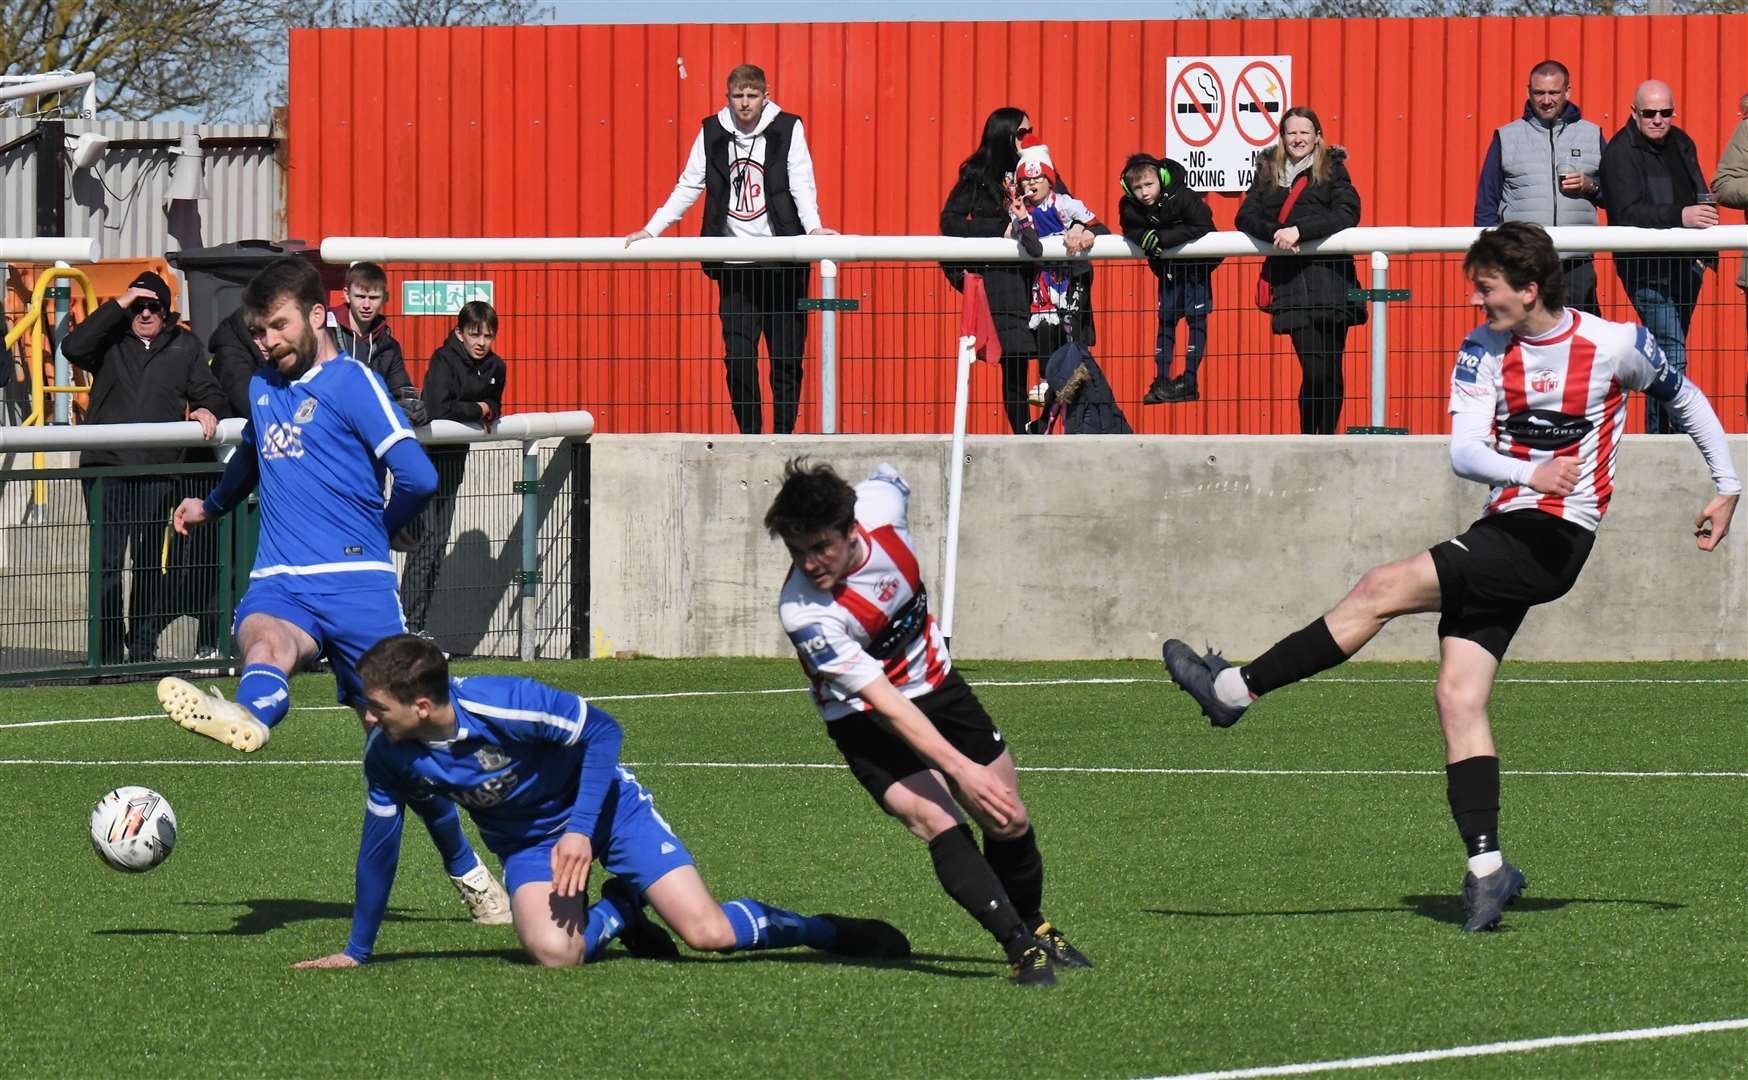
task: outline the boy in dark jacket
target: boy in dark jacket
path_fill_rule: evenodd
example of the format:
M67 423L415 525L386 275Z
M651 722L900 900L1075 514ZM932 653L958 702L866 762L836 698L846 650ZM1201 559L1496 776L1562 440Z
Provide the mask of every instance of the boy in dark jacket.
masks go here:
M389 330L382 311L387 289L387 276L380 265L370 262L358 262L349 267L345 280L345 306L330 308L328 330L337 347L378 374L413 426L423 426L429 422L430 415L418 395L406 370L402 348Z
M450 420L487 428L500 416L507 373L505 362L492 349L498 329L498 315L489 303L475 300L461 306L453 334L431 355L422 398L432 420ZM458 493L465 476L468 447L461 445L432 446L428 453L438 475L438 489L417 525L417 543L407 562L401 586L401 601L408 631L423 635L442 558L454 520Z
M1165 250L1196 240L1214 230L1211 211L1203 200L1186 182L1186 171L1179 163L1141 153L1127 159L1119 181L1124 193L1119 205L1119 218L1124 237L1147 253L1149 266L1158 279L1158 323L1155 352L1156 376L1143 399L1144 404L1198 400L1197 372L1205 350L1208 314L1212 305L1210 276L1219 259L1165 259ZM1175 379L1169 376L1178 320L1188 324L1184 373Z

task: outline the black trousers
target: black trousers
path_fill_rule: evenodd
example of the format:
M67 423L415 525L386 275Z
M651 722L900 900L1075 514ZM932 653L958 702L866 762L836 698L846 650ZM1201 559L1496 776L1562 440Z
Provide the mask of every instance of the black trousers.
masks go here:
M1338 430L1344 392L1342 363L1348 326L1340 322L1316 322L1289 332L1301 366L1302 380L1298 398L1302 434L1334 434Z
M438 476L437 491L414 524L418 546L408 556L400 587L400 600L408 631L415 633L425 631L432 601L457 509L458 493L465 477L466 453L438 452L430 455Z
M155 659L157 637L175 615L169 614L172 578L164 572L162 557L165 534L177 488L177 478L169 476L107 477L102 481L102 508L95 504L97 480L82 480L89 519L99 531L99 563L89 571L98 575L99 662L107 664ZM124 571L131 553L131 578L127 583L127 615L124 623Z
M171 536L171 555L174 585L173 610L168 613L170 620L180 614L192 614L197 620L196 651L217 650L220 639L221 619L228 619L230 613L219 611L219 541L221 530L219 523L212 522L192 529L187 537ZM176 502L189 497L202 498L212 490L217 480L217 474L195 474L177 479L175 497Z
M1566 287L1567 307L1601 317L1597 293L1597 281L1593 256L1586 255L1562 260L1562 269Z
M719 309L725 353L726 379L731 405L741 434L759 434L762 429L762 405L758 377L758 343L762 335L769 355L774 434L788 434L794 430L798 412L803 358L807 335L806 313L797 309L797 302L807 294L811 267L726 267L716 272L719 288Z
M1032 382L1032 361L1037 360L1037 379L1043 379L1046 365L1055 351L1070 340L1068 331L1059 324L1041 322L1034 332L1035 345L1032 352L1010 353L1004 348L1000 363L1002 374L1003 408L1013 434L1024 434L1032 418L1032 408L1028 398Z

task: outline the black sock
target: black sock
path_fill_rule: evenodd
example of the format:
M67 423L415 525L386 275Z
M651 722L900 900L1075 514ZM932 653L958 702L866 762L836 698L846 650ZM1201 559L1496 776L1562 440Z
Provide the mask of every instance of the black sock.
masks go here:
M968 826L962 824L944 832L929 842L929 850L937 876L946 892L993 935L1013 960L1030 942L1030 934L990 865L978 850L972 833Z
M1320 617L1306 627L1282 639L1240 671L1251 693L1260 696L1279 688L1305 679L1343 663L1349 657L1335 641L1324 618Z
M1470 857L1499 850L1498 824L1499 818L1500 784L1499 759L1495 756L1476 756L1446 765L1447 795L1453 817Z
M1001 882L1014 907L1029 930L1035 932L1046 921L1040 912L1043 892L1044 867L1033 828L1029 827L1022 836L1006 840L986 831L984 838L984 851L987 862Z

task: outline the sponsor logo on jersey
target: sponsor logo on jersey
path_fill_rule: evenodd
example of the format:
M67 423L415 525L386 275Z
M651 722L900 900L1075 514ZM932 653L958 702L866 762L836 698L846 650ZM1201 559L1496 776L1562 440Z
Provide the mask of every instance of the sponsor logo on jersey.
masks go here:
M1588 418L1549 410L1534 409L1513 414L1505 421L1504 429L1515 443L1535 449L1558 450L1575 444L1591 431L1594 425Z
M511 757L501 749L492 745L486 745L477 750L474 755L482 769L495 772L511 763Z
M294 421L299 424L309 423L314 417L318 404L317 399L310 397L301 402L294 415Z
M1478 380L1478 372L1485 349L1480 343L1472 339L1466 339L1460 348L1453 374L1454 382L1473 384Z
M1529 374L1528 383L1531 390L1537 393L1545 394L1556 392L1560 384L1560 376L1558 372L1547 368L1541 368Z
M900 584L897 577L889 575L881 579L877 584L876 597L877 601L882 604L888 603L897 594Z
M304 450L301 440L301 427L281 422L268 425L262 432L261 440L260 455L263 460L274 460L303 457Z
M837 661L838 657L819 625L814 624L788 634L804 667L815 671L823 665Z

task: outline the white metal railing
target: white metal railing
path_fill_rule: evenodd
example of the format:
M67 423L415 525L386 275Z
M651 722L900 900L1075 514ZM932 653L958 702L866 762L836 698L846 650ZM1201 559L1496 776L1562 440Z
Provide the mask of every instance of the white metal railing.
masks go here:
M58 262L92 262L98 259L99 246L96 237L43 237L39 238L0 238L0 262L39 263L50 264Z
M650 238L628 245L619 237L436 238L432 237L329 237L320 244L323 259L337 264L357 261L439 263L616 262L667 263L702 261L819 262L822 297L836 297L838 264L846 262L1030 262L1013 239L930 236L826 235L752 239L691 237ZM1371 266L1370 425L1383 427L1386 416L1388 311L1379 291L1387 288L1391 255L1465 252L1483 230L1473 227L1357 227L1302 245L1298 253L1284 253L1241 232L1218 232L1169 251L1173 257L1367 255ZM1722 225L1700 230L1594 226L1556 226L1547 230L1561 252L1748 251L1748 225ZM821 313L821 430L828 435L836 432L837 374L837 313L828 305ZM1069 256L1059 236L1042 240L1045 259L1139 260L1145 254L1118 234L1098 237L1086 256Z

